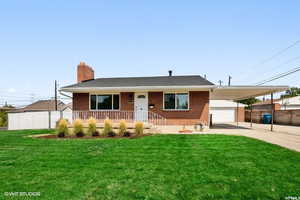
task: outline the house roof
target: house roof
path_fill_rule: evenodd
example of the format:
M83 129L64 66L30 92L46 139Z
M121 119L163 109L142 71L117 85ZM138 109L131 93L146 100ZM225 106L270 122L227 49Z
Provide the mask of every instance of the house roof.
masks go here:
M239 100L283 91L287 90L290 87L286 86L217 86L202 77L198 75L191 75L187 76L166 76L144 77L104 78L100 78L79 83L63 87L59 90L66 92L79 93L104 92L139 92L160 91L210 91L210 99L215 100Z
M300 96L296 96L292 97L288 97L280 99L274 99L273 102L274 103L284 104L297 105L300 103ZM263 105L267 105L271 104L271 100L269 99L267 100L253 104L255 106Z
M266 105L267 105L271 104L271 100L267 100L253 104L253 106ZM281 99L275 99L274 98L273 103L275 103Z
M20 112L37 111L54 111L55 109L55 100L40 100L38 101L33 103L29 105L24 107L24 108L17 109L11 112ZM58 100L57 106L58 108L58 110L63 110L65 106L65 104L61 101Z
M79 83L63 87L62 89L73 88L98 87L102 87L100 88L109 87L130 87L153 86L210 86L215 85L202 77L198 75L191 75L189 76L165 76L143 77L133 77L105 78L100 78Z

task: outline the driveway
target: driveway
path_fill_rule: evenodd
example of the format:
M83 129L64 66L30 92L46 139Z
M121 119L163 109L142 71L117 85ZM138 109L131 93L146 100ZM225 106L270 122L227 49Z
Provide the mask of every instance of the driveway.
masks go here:
M250 123L239 123L239 125L237 128L236 123L231 123L227 124L222 124L214 125L210 130L202 132L192 133L193 134L221 134L236 135L240 135L257 139L265 141L271 143L293 150L300 152L300 126L294 126L274 125L274 130L272 133L270 130L270 125L258 124L253 124L252 128L250 127ZM160 127L161 133L167 133L182 134L177 132L182 129L182 126L168 126L166 127ZM185 127L190 130L194 130L192 126ZM188 134L190 133L183 133Z
M216 125L206 133L214 134L213 133L221 134L240 135L258 139L284 147L300 152L300 126L296 126L274 125L274 130L272 133L270 130L270 125L258 124L253 124L252 128L250 127L250 123L239 123L239 127L236 127L236 124L224 124Z

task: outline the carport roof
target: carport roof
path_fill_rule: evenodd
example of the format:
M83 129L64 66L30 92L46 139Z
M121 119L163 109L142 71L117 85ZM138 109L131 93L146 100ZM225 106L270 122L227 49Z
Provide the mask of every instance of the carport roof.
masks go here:
M289 87L287 86L220 86L211 90L210 97L210 99L215 100L239 100L260 96L267 95L272 93L281 92L289 89Z

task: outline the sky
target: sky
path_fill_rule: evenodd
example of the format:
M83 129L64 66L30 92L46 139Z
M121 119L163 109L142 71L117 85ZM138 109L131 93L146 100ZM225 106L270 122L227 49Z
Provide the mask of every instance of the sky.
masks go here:
M206 75L209 80L217 85L220 79L227 85L228 75L232 76L232 85L250 85L296 67L300 65L300 32L300 1L294 0L262 0L241 1L237 0L219 1L167 1L145 1L141 0L131 1L94 1L90 0L82 1L75 0L69 1L48 0L24 1L9 0L1 2L0 9L0 106L6 101L10 104L23 105L42 98L50 98L54 96L54 80L58 81L60 87L76 82L76 67L82 60L95 69L95 77L150 76L168 75L168 70L173 70L174 75ZM267 84L278 85L300 86L300 72ZM263 61L296 42L296 45L265 63Z

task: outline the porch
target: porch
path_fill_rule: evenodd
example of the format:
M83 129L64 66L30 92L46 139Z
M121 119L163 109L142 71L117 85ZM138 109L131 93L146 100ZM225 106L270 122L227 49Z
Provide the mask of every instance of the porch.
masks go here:
M145 111L141 110L133 111L116 110L94 111L88 111L84 110L86 111L73 111L72 116L72 120L79 119L86 121L91 117L95 119L96 119L99 124L102 124L105 119L109 118L114 123L118 123L122 120L125 120L127 123L132 124L137 121L139 121L143 122L147 125L163 126L167 124L167 119L162 116L156 113L149 111Z

